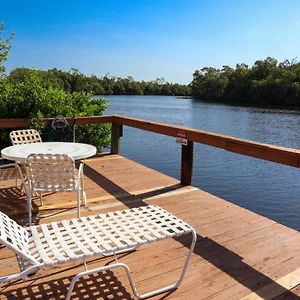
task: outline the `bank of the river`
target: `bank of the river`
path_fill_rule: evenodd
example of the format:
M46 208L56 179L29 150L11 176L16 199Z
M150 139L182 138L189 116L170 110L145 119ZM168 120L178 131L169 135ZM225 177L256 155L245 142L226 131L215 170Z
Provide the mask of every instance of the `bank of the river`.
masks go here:
M300 230L299 216L300 212L300 174L299 169L244 156L203 145L196 144L194 151L193 185L259 213L296 229ZM241 107L218 104L206 103L189 99L182 100L175 97L153 96L106 96L109 100L109 107L105 114L117 113L144 119L160 121L224 134L246 139L300 149L300 120L298 111L278 110L262 108ZM141 130L125 127L121 145L121 154L146 165L177 178L180 176L180 147L173 138L145 132Z

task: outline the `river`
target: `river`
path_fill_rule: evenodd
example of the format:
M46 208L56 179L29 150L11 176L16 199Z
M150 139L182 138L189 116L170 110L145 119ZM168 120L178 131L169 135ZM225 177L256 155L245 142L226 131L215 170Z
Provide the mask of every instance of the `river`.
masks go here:
M194 144L193 185L215 195L300 231L300 169L228 152L223 150L199 144ZM121 114L142 119L157 121L204 130L265 143L300 149L300 111L295 111L233 106L195 101L191 99L181 99L169 96L105 96L108 100L109 107L104 114ZM124 135L121 141L121 155L176 178L180 179L180 164L181 146L175 142L175 138L160 135L124 126Z

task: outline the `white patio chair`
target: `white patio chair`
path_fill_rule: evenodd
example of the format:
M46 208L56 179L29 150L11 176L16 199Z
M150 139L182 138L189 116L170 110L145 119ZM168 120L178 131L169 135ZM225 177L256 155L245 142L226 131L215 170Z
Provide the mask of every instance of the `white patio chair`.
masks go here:
M90 270L86 270L74 276L69 287L66 299L70 299L75 284L79 279L91 274L121 267L126 271L133 293L137 298L142 299L175 289L181 284L196 242L196 234L193 228L175 216L160 207L150 205L137 208L85 217L46 224L31 226L25 229L0 211L0 243L12 250L17 256L20 272L0 278L0 282L7 282L13 280L26 279L28 275L34 273L40 269L53 266L62 263L98 256L114 255L113 263ZM142 245L165 239L169 237L176 237L191 233L193 238L178 280L173 284L142 294L138 293L128 266L118 261L116 253L128 249L136 248ZM141 261L141 269L144 262Z
M82 203L86 205L86 196L83 187L83 163L80 164L79 169L76 169L74 159L67 155L53 154L55 155L47 154L30 154L27 159L28 181L27 204L29 219L29 226L32 222L32 195L35 193L50 192L77 192L77 216L80 217L80 201L82 198Z
M38 131L34 129L23 129L19 130L15 130L10 132L10 140L13 146L14 145L18 145L34 143L42 142L42 140ZM18 163L21 167L22 175L24 180L23 182L23 186L25 187L24 183L27 179L27 168L26 163L24 163L18 162ZM41 200L42 202L42 197L40 194Z
M33 143L42 142L42 140L39 133L34 129L24 129L20 130L17 130L10 132L10 138L11 142L13 145L28 144Z
M15 179L16 181L16 186L18 186L17 181L19 178L21 181L21 188L23 191L24 187L24 180L23 175L21 169L19 165L14 163L7 163L9 164L4 164L0 165L0 180L6 180Z

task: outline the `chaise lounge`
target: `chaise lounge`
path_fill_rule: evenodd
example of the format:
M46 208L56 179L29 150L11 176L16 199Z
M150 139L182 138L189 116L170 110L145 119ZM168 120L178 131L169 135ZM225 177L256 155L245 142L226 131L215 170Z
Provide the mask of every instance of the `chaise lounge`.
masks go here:
M0 243L6 246L16 254L19 266L21 272L0 278L0 282L8 282L13 280L24 279L41 269L62 263L83 259L84 263L86 258L97 256L107 256L114 255L114 260L112 264L89 270L84 271L74 276L69 287L66 299L70 299L75 283L81 278L90 274L120 267L126 271L133 293L138 299L142 299L175 289L181 284L196 242L196 234L193 228L175 216L158 206L149 205L125 210L55 222L32 226L24 228L4 214L0 212ZM165 239L169 237L173 238L192 233L192 241L178 280L174 284L142 294L137 291L128 266L118 261L117 254L137 249L141 245Z

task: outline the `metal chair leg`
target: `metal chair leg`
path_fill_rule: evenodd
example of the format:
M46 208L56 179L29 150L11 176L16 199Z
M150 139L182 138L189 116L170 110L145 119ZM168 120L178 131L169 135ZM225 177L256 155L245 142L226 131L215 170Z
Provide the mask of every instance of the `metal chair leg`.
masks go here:
M32 198L31 193L32 192L28 191L27 199L27 203L28 217L28 223L30 227L32 224L32 207L31 200L32 202L31 196Z

